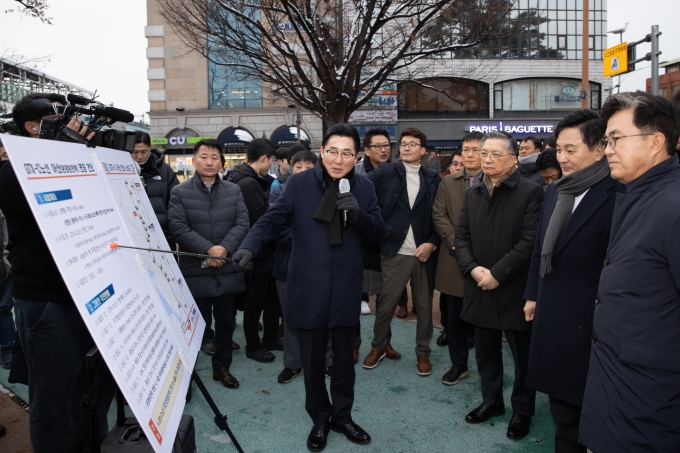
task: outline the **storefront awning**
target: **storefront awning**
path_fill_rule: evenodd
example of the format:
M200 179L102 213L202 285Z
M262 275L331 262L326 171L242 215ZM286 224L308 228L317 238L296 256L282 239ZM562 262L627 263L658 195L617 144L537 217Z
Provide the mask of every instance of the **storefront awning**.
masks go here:
M248 145L254 138L252 134L246 130L241 128L229 128L224 131L218 136L218 140L223 146L228 147L247 147Z
M274 131L270 138L276 147L284 146L289 146L298 143L297 126L281 126ZM309 148L310 144L310 139L306 132L302 129L300 129L300 144L301 144Z

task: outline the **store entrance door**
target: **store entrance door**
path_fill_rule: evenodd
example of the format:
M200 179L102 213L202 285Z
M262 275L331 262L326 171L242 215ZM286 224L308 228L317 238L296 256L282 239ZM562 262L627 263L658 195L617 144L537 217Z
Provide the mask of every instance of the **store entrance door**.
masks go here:
M193 165L193 148L181 148L179 149L173 149L167 150L164 158L166 163L172 168L179 181L182 182L192 177L196 168Z

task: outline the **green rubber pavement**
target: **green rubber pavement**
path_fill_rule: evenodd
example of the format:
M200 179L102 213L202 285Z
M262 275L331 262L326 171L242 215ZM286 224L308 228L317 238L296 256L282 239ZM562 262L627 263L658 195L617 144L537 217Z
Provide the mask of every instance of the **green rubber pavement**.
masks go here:
M470 375L451 387L441 384L441 378L450 366L447 348L434 344L439 332L435 330L432 343L433 374L425 378L416 374L415 337L415 324L396 320L392 321L393 345L403 356L397 361L383 359L374 370L364 370L360 363L370 349L374 315L361 316L363 342L356 370L355 399L352 418L372 436L370 445L354 445L339 433L331 432L326 452L398 453L405 452L554 452L554 428L546 395L537 394L535 415L530 433L525 439L514 441L506 438L505 433L511 416L510 397L514 373L513 360L507 343L503 345L505 414L480 425L471 425L464 422L465 415L481 403L480 384L472 349L469 363ZM304 383L301 375L289 384L278 384L277 377L282 368L282 351L274 351L277 357L274 362L264 364L247 359L243 348L235 352L231 372L240 382L240 389L231 390L212 380L210 358L200 352L197 367L198 372L221 411L227 413L229 425L245 452L287 453L306 451L306 439L313 424L304 408ZM186 405L185 413L195 417L197 452L236 452L226 433L220 432L213 421L213 414L194 383L192 401ZM0 383L28 402L28 390L26 386L7 383L8 371L0 369ZM243 347L245 343L240 312L234 339ZM115 421L115 403L108 417L111 424Z

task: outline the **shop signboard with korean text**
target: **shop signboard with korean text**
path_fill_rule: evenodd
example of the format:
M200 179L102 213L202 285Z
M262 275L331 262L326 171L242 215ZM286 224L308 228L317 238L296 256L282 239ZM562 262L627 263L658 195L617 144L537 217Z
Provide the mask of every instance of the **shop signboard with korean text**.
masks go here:
M205 326L204 322L176 262L170 254L110 247L112 243L136 247L170 250L129 153L103 148L88 148L84 145L3 135L2 139L14 170L45 240L81 316L125 398L156 452L171 452Z

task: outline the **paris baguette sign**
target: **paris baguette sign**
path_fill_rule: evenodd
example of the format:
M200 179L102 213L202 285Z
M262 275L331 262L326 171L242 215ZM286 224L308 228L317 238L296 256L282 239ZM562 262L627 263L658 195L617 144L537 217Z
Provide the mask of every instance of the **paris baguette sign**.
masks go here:
M485 133L502 131L512 134L554 134L554 124L548 124L523 123L519 124L515 123L509 124L505 124L501 121L495 123L471 124L467 126L466 131L469 132L478 132Z

